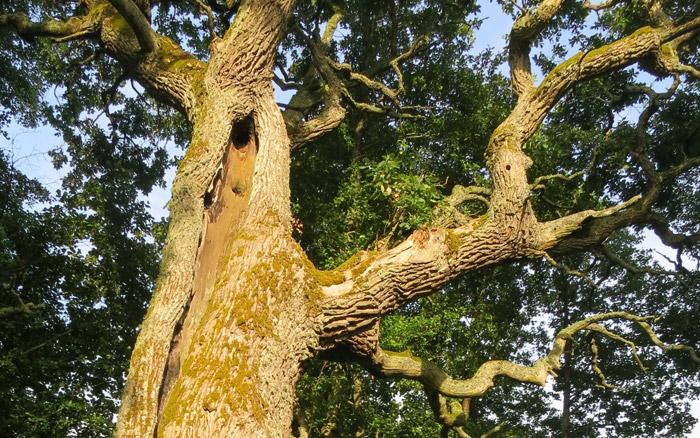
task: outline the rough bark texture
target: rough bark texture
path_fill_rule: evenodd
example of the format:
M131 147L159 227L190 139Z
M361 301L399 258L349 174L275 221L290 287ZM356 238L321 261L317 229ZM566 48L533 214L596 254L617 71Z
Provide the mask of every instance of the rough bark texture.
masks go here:
M292 415L293 390L300 363L312 348L314 326L309 319L304 255L291 238L289 200L289 144L281 114L273 98L270 77L275 48L291 10L291 2L261 1L243 3L231 31L213 44L212 57L204 73L190 87L199 89L190 119L194 121L194 136L176 176L170 207L170 224L159 282L133 354L128 385L123 398L117 434L123 436L150 436L156 431L165 436L263 436L288 434Z

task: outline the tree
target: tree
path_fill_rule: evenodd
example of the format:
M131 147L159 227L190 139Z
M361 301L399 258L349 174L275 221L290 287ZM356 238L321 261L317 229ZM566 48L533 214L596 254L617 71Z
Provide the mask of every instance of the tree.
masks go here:
M671 248L693 251L699 240L696 217L684 217L678 210L694 200L668 194L700 163L690 147L671 149L675 136L693 137L662 118L697 104L697 53L683 49L696 48L700 17L696 6L681 2L665 7L658 1L592 4L548 0L517 7L508 47L512 100L507 99L496 127L487 120L473 120L478 128L493 128L482 145L485 163L452 171L451 194L441 201L436 177L407 176L401 169L408 157L387 156L373 169L362 168L362 147L385 137L376 121L380 115L408 152L423 139L412 140L401 128L421 128L443 101L410 97L422 87L406 73L433 56L445 61L469 43L469 15L479 7L469 2L385 2L396 22L371 40L390 41L374 56L334 40L338 28L361 29L366 2L265 0L218 3L85 0L76 5L54 6L35 1L31 6L69 18L31 21L37 14L23 2L10 2L10 13L0 15L0 25L29 40L80 43L88 52L81 64L106 54L110 59L71 77L80 89L91 75L112 80L99 101L114 132L132 129L140 120L112 115L111 100L125 78L135 80L153 99L180 112L191 137L173 184L168 229L157 284L133 351L117 425L117 436L283 436L291 434L296 385L304 362L316 355L335 361L358 363L377 375L412 379L422 384L444 432L467 433L471 399L488 393L498 376L541 385L560 369L576 334L587 332L629 345L636 356L636 344L603 324L612 320L630 322L664 351L681 350L697 362L695 351L681 343L663 344L650 325L651 317L614 309L594 314L566 313L549 350L530 366L487 357L468 379L454 379L433 363L409 353L396 353L379 346L380 319L446 287L463 274L520 260L545 258L558 270L593 280L560 260L593 249L619 264L627 264L602 244L614 233L629 226L648 226ZM348 195L365 190L365 213L393 213L373 251L360 250L340 264L343 240L334 241L338 255L327 257L332 245L314 245L309 234L324 238L335 230L300 208L296 214L319 227L296 240L291 201L290 167L310 160L314 146L330 137L355 145ZM576 119L586 129L570 148L594 144L611 164L573 192L563 183L554 194L575 204L565 208L541 193L550 181L571 181L577 176L565 161L567 146L554 123L541 128L546 116ZM545 76L536 86L529 54L535 44L566 31L583 50L558 63L544 56L535 57ZM635 63L657 76L675 78L665 93L635 83L625 68ZM635 127L615 121L623 109L643 99L646 105ZM586 105L578 114L575 93L608 92L602 109ZM576 31L591 10L600 11L600 32L588 37ZM272 80L297 90L282 112L273 95ZM80 91L66 90L76 106L61 122L81 122ZM334 204L339 211L357 212L350 195ZM194 30L190 18L204 12L208 27ZM624 153L613 150L616 140L629 145L630 165ZM450 157L432 149L435 168ZM593 344L594 368L606 383L598 362L598 346ZM632 169L620 183L613 174L626 166ZM374 186L363 187L363 171L372 174ZM314 265L306 253L325 259L326 265ZM81 134L67 130L63 135L78 143ZM143 110L144 125L159 124ZM581 172L594 173L585 163L575 163ZM161 120L177 124L178 116L167 114ZM458 405L447 403L447 397L467 400ZM555 56L564 57L566 49L554 46ZM465 138L455 138L445 143L458 146ZM183 129L165 127L182 138ZM141 102L126 99L124 109ZM376 237L363 232L364 244ZM412 32L397 33L403 24Z

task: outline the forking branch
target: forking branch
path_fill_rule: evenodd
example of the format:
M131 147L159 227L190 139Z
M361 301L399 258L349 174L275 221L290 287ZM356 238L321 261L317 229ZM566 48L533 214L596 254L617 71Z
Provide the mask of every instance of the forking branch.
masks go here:
M625 226L650 220L649 210L655 199L647 192L601 210L588 210L575 212L548 222L539 222L530 204L532 185L528 182L527 170L532 162L522 151L522 146L539 127L544 118L565 92L585 80L622 68L656 53L663 44L697 30L700 26L700 16L681 24L671 24L656 28L646 27L587 53L578 53L549 72L539 86L521 94L515 108L493 133L487 151L487 163L493 181L489 193L487 214L477 218L462 218L454 228L428 226L418 230L396 247L365 255L360 254L326 276L329 280L320 285L325 297L323 308L324 326L321 342L329 347L369 328L384 315L407 303L432 293L461 273L518 258L558 254L598 246L599 238ZM532 12L527 12L514 24L514 34L522 41L529 41L542 31L559 6L559 2L545 0ZM602 228L588 227L592 223L600 223ZM536 188L546 177L536 182Z
M298 25L296 31L309 49L312 63L302 76L293 81L297 91L285 107L284 115L293 149L316 139L335 129L345 118L347 112L341 99L346 99L355 109L375 114L381 114L396 118L411 118L417 116L408 108L402 107L399 98L404 91L404 80L400 65L418 54L427 46L429 35L419 36L406 51L380 65L376 66L368 73L357 72L349 64L336 62L329 53L330 44L343 15L342 9L334 7L332 15L328 20L322 35L316 29L312 31ZM352 90L358 87L362 87L375 92L390 102L390 107L372 103L359 101L353 96ZM387 70L392 70L397 77L397 88L392 88L373 78ZM280 86L287 87L290 82L289 77L283 80L275 80ZM318 110L316 116L308 117L314 110Z

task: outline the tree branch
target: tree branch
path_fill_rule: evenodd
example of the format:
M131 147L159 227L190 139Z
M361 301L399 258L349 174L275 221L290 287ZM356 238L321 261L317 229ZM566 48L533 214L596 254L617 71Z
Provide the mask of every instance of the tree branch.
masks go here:
M636 361L642 370L646 369L637 355L637 349L634 343L621 336L611 332L600 324L603 321L618 320L631 322L639 326L654 344L665 352L678 351L686 351L692 360L700 364L700 359L693 348L682 344L666 344L660 340L648 322L655 318L636 315L628 312L620 311L593 315L569 325L557 333L548 354L538 359L530 367L503 360L491 360L483 363L471 377L466 379L455 379L434 364L407 351L401 353L386 351L379 346L377 333L371 330L365 340L363 334L358 335L348 344L351 357L375 375L382 377L403 378L415 380L421 383L430 391L434 391L443 396L459 398L470 398L483 396L494 386L496 377L506 377L519 382L544 386L548 375L555 375L561 367L561 357L565 353L566 343L581 331L592 331L629 346ZM594 357L594 370L599 376L602 372L597 366L597 347L591 346ZM452 416L450 425L463 425L463 422Z
M303 85L292 98L289 103L291 108L286 111L284 115L293 148L297 148L324 135L333 130L344 120L347 112L340 101L343 95L357 110L378 114L386 114L398 118L417 117L411 114L404 113L399 101L399 96L404 90L404 82L400 64L414 56L427 44L428 36L424 35L416 39L408 50L388 62L385 69L375 68L375 72L393 69L397 77L398 84L395 90L372 78L374 74L365 74L354 71L349 64L336 62L328 54L329 45L333 35L343 16L341 9L335 9L324 30L323 36L307 34L303 29L299 28L299 33L311 51L312 65L300 81ZM389 100L398 109L395 110L369 103L356 101L350 90L354 86L363 86L378 92ZM306 112L297 110L298 107L311 109L322 104L324 108L312 119L304 120ZM315 72L326 85L320 88ZM346 75L347 79L340 78L339 73ZM321 88L320 95L315 91Z
M541 256L594 219L616 217L597 230L600 236L605 236L620 227L649 218L649 208L659 194L650 192L643 198L636 196L625 202L602 210L586 210L544 223L538 222L530 205L531 187L527 180L527 169L532 162L522 151L522 145L535 131L545 115L564 92L578 82L614 69L623 67L652 53L664 43L700 27L700 17L680 25L661 28L643 28L631 35L585 54L580 53L552 70L537 89L521 97L512 113L493 133L487 152L487 161L493 183L488 214L454 229L434 228L417 230L405 241L393 249L352 259L349 266L340 267L329 274L332 279L321 286L326 297L323 307L324 327L322 341L330 344L366 329L384 314L408 302L433 292L450 280L463 272L522 257ZM536 33L559 3L543 2L551 9L522 22L518 29L519 37L527 39ZM589 238L587 245L594 246L600 242Z
M580 82L613 70L619 69L639 60L648 55L652 55L661 50L663 44L696 31L700 26L700 16L682 24L659 28L645 27L639 29L635 32L612 43L584 53L580 52L560 64L549 72L537 89L526 99L522 99L512 114L515 120L519 120L521 127L520 132L525 142L539 126L542 120L564 92Z
M340 80L332 70L327 52L333 36L343 16L343 11L337 7L327 23L322 36L309 37L299 28L301 35L309 46L311 53L312 63L301 81L304 86L297 91L290 101L290 107L285 111L284 116L290 137L291 147L295 149L309 142L313 141L334 130L345 119L346 111L340 101L343 86ZM305 113L320 104L324 104L322 109L317 116L309 120L304 120ZM316 72L325 83L325 87L319 85L319 79L315 77ZM295 108L306 108L304 112Z
M460 211L458 207L469 201L476 201L482 203L487 209L490 205L489 197L492 191L488 188L476 186L470 186L466 187L459 185L455 185L452 189L451 195L445 198L444 203L440 204L434 209L431 225L449 228L468 224L473 218L468 217Z
M579 230L584 222L589 219L610 217L614 214L632 207L640 201L642 197L638 195L623 203L601 210L586 210L544 223L538 224L539 231L537 233L540 243L540 248L545 251L555 246L566 237Z
M583 171L579 171L573 173L569 175L561 174L557 174L545 175L537 177L534 182L530 186L531 190L540 190L545 188L545 183L552 180L570 181L574 179L583 175Z
M598 12L598 11L610 8L620 3L623 0L606 0L600 3L596 4L593 3L589 0L584 0L583 6L587 9Z
M145 16L132 0L125 0L129 2L127 9L134 14L138 13L149 29L147 38L151 39L153 50L146 54L142 51L141 40L135 40L134 36L139 37L139 31L130 32L131 26L124 26L126 19L107 2L89 2L89 8L86 15L73 17L65 21L51 20L39 23L31 22L25 14L14 14L0 15L0 26L13 28L22 38L49 37L58 42L74 39L94 38L100 42L106 53L121 63L125 70L145 88L152 96L181 111L192 121L195 117L197 96L193 89L195 82L201 80L205 64L183 50L173 41L152 31Z
M626 270L635 274L664 275L678 275L678 272L659 269L645 268L634 265L616 254L606 245L601 244L597 249L598 252L612 263Z
M85 38L96 35L99 30L101 19L97 14L89 14L84 16L72 17L65 21L51 19L43 22L38 23L30 21L27 15L20 13L0 14L0 27L10 27L14 29L18 35L24 38L45 37L50 37L64 41Z
M583 230L559 242L551 253L565 254L600 245L615 230L631 225L648 226L657 234L665 245L673 248L680 249L700 243L700 232L687 235L677 234L671 230L668 220L662 215L652 211L652 207L659 198L664 187L685 172L700 165L700 157L685 157L680 163L673 165L662 171L658 171L648 155L647 148L647 132L649 119L658 109L660 104L674 94L680 81L677 75L667 92L659 93L648 87L627 87L626 93L642 93L647 95L649 100L647 105L640 115L636 130L636 144L630 148L631 155L641 169L646 179L645 193L642 200L629 208L612 215L601 218L591 218ZM608 257L615 263L614 257Z
M326 103L319 115L310 120L304 122L300 125L288 125L289 136L292 149L296 149L307 143L311 142L336 129L345 118L346 114L346 110L340 105L340 100L336 95L326 100Z
M601 334L615 341L622 343L626 345L630 348L632 356L642 372L646 372L647 370L640 358L638 352L636 344L620 335L611 332L606 328L598 323L594 323L589 325L587 329L592 332L596 332Z
M564 274L580 278L588 284L594 289L597 290L598 286L591 278L587 273L576 269L571 269L565 264L557 261L551 256L545 252L544 257L554 268L559 270L563 272Z
M468 223L453 229L438 228L420 229L399 245L389 250L372 253L361 253L333 271L319 273L320 286L325 297L322 308L324 324L321 342L331 345L366 329L376 322L381 316L409 302L433 292L461 273L516 258L541 256L559 241L578 229L588 218L609 216L634 204L640 197L636 197L626 202L600 211L590 210L580 212L549 222L539 223L524 219L517 211L504 222L499 218L491 218L487 215L472 220Z
M235 22L229 27L225 34L212 45L211 56L207 73L218 87L224 89L230 89L240 84L243 89L247 86L269 86L275 59L276 49L279 41L282 37L296 0L242 0L238 8ZM257 84L249 83L252 79L261 82Z
M108 0L126 21L130 26L137 38L144 53L149 53L155 50L156 46L156 40L152 29L148 20L139 7L131 0Z
M525 12L517 18L511 30L509 41L509 62L511 73L511 82L514 92L520 97L528 94L534 90L534 86L529 55L532 42L545 28L559 9L561 5L561 0L544 0L533 10Z
M218 38L218 35L216 33L213 12L212 7L208 4L205 3L201 0L195 0L201 11L205 12L207 16L207 23L211 37L214 39Z
M598 386L605 389L612 389L616 387L608 383L607 378L599 366L598 359L598 347L595 338L591 338L591 365L592 369L596 374L599 378L599 382Z
M660 214L656 213L649 213L647 216L647 222L654 232L665 245L676 249L680 249L700 243L700 231L689 235L680 234L673 232L667 219Z

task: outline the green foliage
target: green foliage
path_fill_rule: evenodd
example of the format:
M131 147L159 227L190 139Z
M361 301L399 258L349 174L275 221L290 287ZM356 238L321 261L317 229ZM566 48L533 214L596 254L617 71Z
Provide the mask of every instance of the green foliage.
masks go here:
M125 183L111 181L109 173L100 178L99 184L68 188L59 199L52 198L39 184L18 172L3 154L0 158L0 200L4 206L0 218L0 258L3 267L0 277L0 390L4 395L0 404L3 420L0 424L0 436L106 436L110 434L117 395L121 390L130 352L136 333L136 323L142 316L157 270L158 247L149 237L152 220L143 214L143 207L131 197L113 190Z
M64 176L59 190L52 193L18 170L3 144L0 151L0 342L0 436L15 437L110 436L129 361L130 353L158 271L159 252L163 239L163 225L150 216L144 196L163 181L164 170L172 163L163 145L168 141L183 142L190 135L180 116L140 96L121 75L121 69L101 52L101 48L92 42L58 44L42 39L27 41L12 37L8 29L1 29L0 52L0 132L7 138L11 122L27 127L50 125L62 139L62 146L51 152L51 159ZM72 2L12 1L1 4L0 11L25 11L36 17L73 15L75 6Z
M399 194L416 194L401 202L391 198L395 188L429 180L444 196L454 184L489 186L483 158L489 135L513 105L507 80L499 74L502 54L469 52L470 37L463 39L458 28L439 27L439 43L432 44L429 55L407 66L405 104L431 108L421 120L387 121L353 111L340 130L295 154L292 178L295 213L304 226L299 240L317 265L333 268L358 249L389 246L421 223L434 201L432 191L400 189ZM627 272L595 252L562 262L586 271L598 288L540 262L486 269L456 281L438 294L414 303L382 320L380 343L392 351L409 351L436 364L457 379L469 377L484 361L503 358L527 365L549 349L554 331L591 313L623 309L643 314L665 315L657 324L664 340L697 344L697 336L688 325L696 309L696 275L661 277ZM686 402L699 394L696 374L686 357L662 355L638 331L628 333L641 347L649 372L641 373L623 346L599 339L602 369L621 389L605 390L595 387L597 377L590 368L590 337L578 338L565 379L558 379L552 391L499 380L497 387L481 398L473 400L468 433L477 437L501 421L506 425L499 437L562 436L562 413L553 406L565 391L571 395L568 404L571 436L600 436L603 427L609 436L680 436L693 426ZM531 197L540 220L553 219L575 211L602 207L644 191L644 175L629 155L637 140L636 119L646 98L624 91L646 80L637 71L625 70L583 83L564 97L525 149L534 162L530 176L581 173L567 181L551 179ZM331 436L352 436L359 431L371 436L377 430L384 436L438 436L422 387L412 382L378 380L355 367L312 361L299 386L300 405L307 417L312 435L320 435L325 426L333 425ZM394 26L412 29L406 34L419 35L411 19L399 14L394 22L381 7L355 8L343 19L349 32L335 43L336 55L359 69L371 68L371 60L388 59L386 42ZM650 149L660 170L682 160L681 148L669 149L669 145L680 145L692 135L698 98L697 87L689 83L651 119ZM612 22L604 12L596 29L584 26L581 4L570 3L543 37L569 36L571 44L585 49L610 40L628 26L640 26L639 16L631 15L626 25L623 7ZM697 222L695 171L676 181L660 205L682 231L694 233ZM636 248L641 242L639 229L618 234L606 243L615 253L639 266L655 266L648 254ZM546 72L566 55L568 47L555 46L536 55L537 64ZM354 393L351 381L362 375L363 390L359 407L352 404ZM416 223L408 216L397 221L396 214L402 206L411 204ZM300 50L289 71L303 71ZM361 24L381 21L385 26L370 31ZM419 7L414 14L429 23ZM673 412L666 417L653 412Z
M429 176L410 174L405 168L407 159L400 154L387 155L377 162L364 159L351 165L346 171L348 175L338 188L336 196L329 202L317 207L326 213L317 219L316 232L309 241L327 266L332 267L346 259L358 248L367 247L381 238L394 239L406 236L407 232L412 231L428 221L431 217L432 209L440 199L435 180ZM305 224L311 220L298 209L298 214Z

